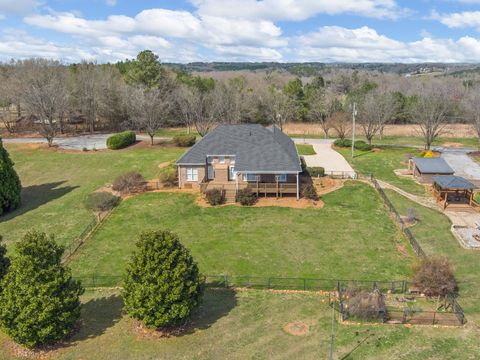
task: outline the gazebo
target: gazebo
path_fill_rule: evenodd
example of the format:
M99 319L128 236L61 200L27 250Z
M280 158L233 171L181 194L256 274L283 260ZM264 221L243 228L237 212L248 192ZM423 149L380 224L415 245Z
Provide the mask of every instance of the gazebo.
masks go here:
M432 176L433 184L433 189L434 195L438 203L442 205L444 210L451 205L458 207L464 207L468 206L473 207L477 207L480 205L474 201L474 191L477 187L473 184L460 176L448 175L443 176Z

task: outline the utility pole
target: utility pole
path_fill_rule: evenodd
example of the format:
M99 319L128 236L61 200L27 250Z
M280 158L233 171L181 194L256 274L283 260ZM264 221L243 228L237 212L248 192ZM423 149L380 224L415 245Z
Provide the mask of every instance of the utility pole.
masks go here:
M356 108L356 104L354 101L353 105L352 114L352 149L351 147L352 155L352 159L354 158L355 142L355 134L356 118L357 112Z
M334 333L335 315L335 306L336 298L332 304L332 329L330 347L330 355L329 359L332 360L333 360L334 344Z

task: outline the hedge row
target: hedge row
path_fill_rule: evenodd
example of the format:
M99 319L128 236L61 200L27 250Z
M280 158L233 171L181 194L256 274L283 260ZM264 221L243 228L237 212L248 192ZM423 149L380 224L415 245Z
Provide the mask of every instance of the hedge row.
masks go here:
M131 131L123 131L125 132L118 133L111 136L107 139L107 147L110 149L115 150L124 148L136 142L136 136L135 132Z
M362 151L371 151L373 147L365 142L366 141L359 140L355 142L355 149ZM337 147L343 147L347 148L352 146L352 141L349 139L339 139L335 140L334 145Z
M183 147L190 147L194 145L196 141L196 136L194 135L180 135L173 138L173 141L176 146Z

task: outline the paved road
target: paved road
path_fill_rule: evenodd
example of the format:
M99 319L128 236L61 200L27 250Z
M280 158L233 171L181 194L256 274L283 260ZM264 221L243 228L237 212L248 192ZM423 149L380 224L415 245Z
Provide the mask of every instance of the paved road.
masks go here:
M349 176L354 177L356 172L354 170L343 156L336 151L332 149L333 140L329 139L293 139L298 144L311 144L316 152L316 155L303 156L308 167L323 167L326 173L344 173Z
M98 150L107 149L106 142L107 138L113 134L95 134L93 135L88 135L76 136L61 138L56 138L53 143L63 149L76 150L82 150L85 148L89 150L97 149ZM15 143L19 144L40 143L46 143L47 141L42 138L6 138L1 140L5 143ZM145 135L137 135L137 140L150 140L150 137ZM164 138L156 137L155 140L167 140L170 138Z

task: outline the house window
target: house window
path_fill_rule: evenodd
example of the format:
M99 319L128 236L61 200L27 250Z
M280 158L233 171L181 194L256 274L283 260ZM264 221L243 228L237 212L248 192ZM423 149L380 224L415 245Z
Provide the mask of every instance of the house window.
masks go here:
M286 182L287 180L287 175L285 174L276 175L278 176L278 181L281 182Z
M254 174L245 174L244 176L244 180L250 182L252 182L256 181L256 175Z
M198 168L188 168L186 169L187 177L187 181L198 181Z

